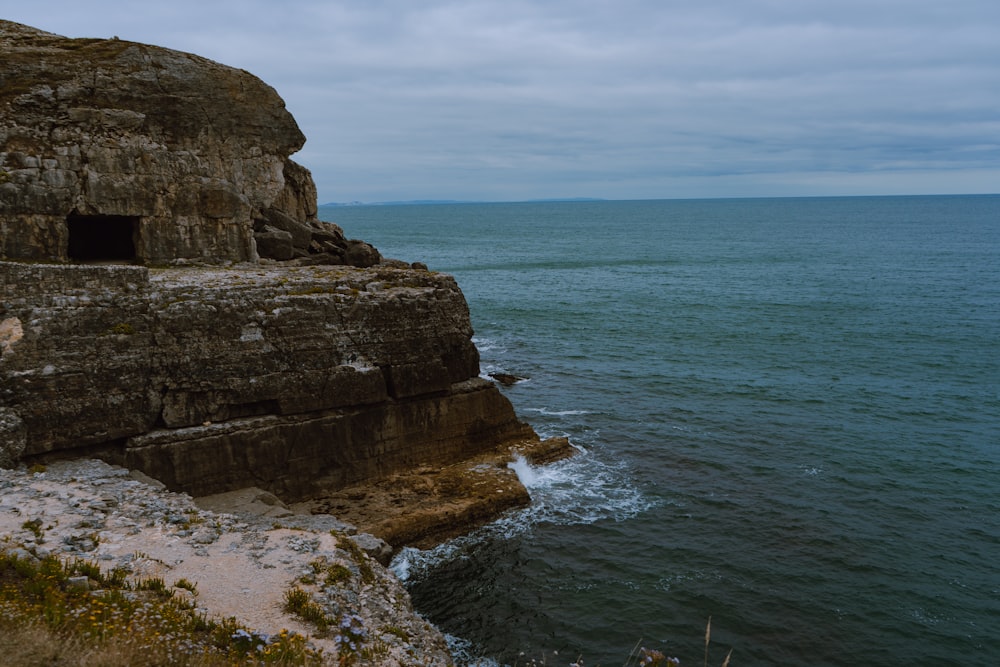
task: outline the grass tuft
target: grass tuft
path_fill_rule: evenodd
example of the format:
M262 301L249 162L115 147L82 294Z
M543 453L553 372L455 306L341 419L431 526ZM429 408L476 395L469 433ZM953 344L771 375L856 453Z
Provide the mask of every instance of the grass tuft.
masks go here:
M309 645L306 637L286 632L270 637L254 633L232 619L213 620L196 611L190 603L176 599L160 578L149 578L131 586L120 569L104 572L96 564L81 560L65 562L52 555L39 559L0 550L0 655L4 664L31 665L52 665L60 667L151 665L176 665L198 667L277 664L291 666L321 665L322 653ZM71 577L83 577L101 587L73 585Z
M368 557L358 545L347 536L333 532L337 539L337 547L347 552L353 561L358 565L363 584L372 584L376 579L375 572L368 561Z
M314 601L307 591L296 586L285 592L285 599L284 610L299 617L308 622L314 624L320 633L324 633L330 628L331 620L320 605Z

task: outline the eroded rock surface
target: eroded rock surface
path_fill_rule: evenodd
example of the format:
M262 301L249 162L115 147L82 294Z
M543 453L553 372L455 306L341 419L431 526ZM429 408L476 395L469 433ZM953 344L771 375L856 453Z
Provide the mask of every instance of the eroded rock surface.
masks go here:
M317 488L340 487L418 466L450 463L532 435L493 384L481 379L465 300L451 276L394 268L262 267L223 270L204 268L150 270L143 267L53 265L0 262L0 318L22 322L22 335L0 359L0 405L12 411L24 426L27 456L70 451L96 451L146 473L175 489L202 495L257 485L292 501L313 495Z
M316 191L309 170L287 159L304 145L305 138L275 90L250 73L186 53L117 39L70 39L0 19L0 223L0 258L56 261L100 259L160 264L183 260L210 261L254 261L260 256L286 260L316 256L312 261L370 266L379 262L377 254L368 244L343 238L341 229L316 221Z
M423 466L397 473L390 477L325 493L307 501L293 505L292 510L334 515L395 547L406 546L429 548L468 531L470 527L484 524L506 511L530 504L530 496L509 463L518 455L533 465L543 465L569 457L576 451L565 437L542 440L530 437L449 465L441 466Z
M52 555L71 561L78 558L98 564L105 572L119 567L132 581L160 577L176 596L186 596L202 613L214 619L234 618L262 635L274 635L287 628L305 636L330 659L324 664L339 664L334 630L323 631L284 610L284 593L294 587L302 588L334 621L346 612L357 616L367 632L367 656L355 664L385 666L422 664L444 667L453 663L442 634L414 612L408 595L394 575L350 544L365 545L372 539L345 525L302 526L295 518L258 520L200 509L186 495L169 492L136 479L128 470L87 459L55 463L42 472L0 469L0 534L6 539L0 546L27 559ZM316 563L342 567L349 573L334 585L314 576ZM193 591L173 586L182 579L194 584Z

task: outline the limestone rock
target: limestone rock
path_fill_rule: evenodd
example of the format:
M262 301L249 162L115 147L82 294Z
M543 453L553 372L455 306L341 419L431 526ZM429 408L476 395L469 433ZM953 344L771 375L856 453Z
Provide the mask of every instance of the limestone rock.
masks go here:
M288 260L294 257L294 246L292 233L268 225L264 225L261 231L255 232L254 236L259 256L278 260Z
M500 372L496 372L494 373L489 373L490 377L499 383L504 386L512 386L527 379L527 378L522 377L508 373Z
M273 209L283 212L294 220L307 222L316 220L318 209L317 190L310 171L292 160L287 160L283 168L284 187L279 195L271 205Z
M377 265L381 260L381 255L374 247L364 241L356 240L348 241L345 255L346 263L353 266L364 267L369 267Z
M13 410L0 406L0 468L9 468L14 466L21 458L26 447L27 434L23 422Z
M466 299L451 276L407 269L332 267L249 267L230 269L0 263L0 310L25 324L12 353L0 356L0 406L16 412L26 431L25 457L85 450L142 471L172 488L201 496L255 485L291 502L315 496L318 492L384 478L419 465L443 466L533 435L494 384L481 378Z
M317 218L316 187L308 170L288 159L305 140L277 93L253 75L191 54L115 39L69 39L0 19L0 366L0 464L87 452L159 480L169 488L203 496L253 486L293 503L354 486L379 482L421 467L442 468L503 450L511 441L539 440L493 383L481 379L467 304L453 278L384 259L376 248ZM383 531L395 545L455 532L527 500L527 491L500 466L502 500L485 500L473 486L449 483L470 499L451 507L455 493L439 493L438 509L423 506Z
M0 259L64 261L113 261L161 264L184 260L214 263L322 255L313 262L374 266L381 256L367 244L346 241L335 229L317 220L317 191L309 170L289 159L306 141L277 92L251 74L194 55L118 39L69 39L0 19L0 235ZM291 245L282 235L262 229L258 221L292 235Z
M390 564L393 553L392 547L386 541L367 533L361 533L349 537L362 551L381 564L386 567Z
M326 492L293 506L293 510L330 513L387 542L395 548L406 546L428 548L488 522L509 510L530 504L530 496L509 464L520 456L533 465L549 464L572 456L577 451L564 436L542 440L527 433L523 440L514 440L449 465L437 466L418 466L381 479Z
M256 259L252 233L253 211L266 209L284 194L287 158L304 144L304 137L276 91L249 73L190 54L117 39L68 39L5 20L0 23L0 175L0 257L57 260L94 258L100 250L112 256L101 259L133 259L153 263L179 258L240 261ZM73 248L73 236L95 233L119 237L124 248ZM297 191L309 188L298 182Z
M297 220L277 209L269 209L264 212L264 216L269 226L276 229L281 230L289 234L293 247L302 250L307 250L313 237L312 230L304 223Z
M247 520L243 516L205 511L195 506L190 497L135 483L128 471L88 459L53 462L42 475L24 469L0 471L0 552L37 564L48 554L68 564L80 559L99 564L104 572L118 569L129 585L160 577L175 597L194 603L198 614L216 620L233 619L258 635L275 635L283 629L299 633L328 658L322 664L336 664L338 655L332 632L319 632L315 626L283 609L284 595L294 585L302 588L335 619L344 613L359 617L369 633L364 649L373 651L374 659L354 662L359 665L444 667L455 664L442 634L414 611L408 594L394 575L364 554L370 549L377 555L385 545L374 538L347 534L337 524L321 523L289 526L300 518ZM366 570L364 576L339 577L333 582L315 575L320 564L337 572ZM196 662L203 654L202 645L194 644L177 664ZM71 583L82 591L92 589L96 582L82 576ZM37 520L44 534L40 542L29 527ZM194 590L177 587L181 579L191 583ZM346 546L348 539L359 545L363 553ZM302 575L313 573L309 584Z

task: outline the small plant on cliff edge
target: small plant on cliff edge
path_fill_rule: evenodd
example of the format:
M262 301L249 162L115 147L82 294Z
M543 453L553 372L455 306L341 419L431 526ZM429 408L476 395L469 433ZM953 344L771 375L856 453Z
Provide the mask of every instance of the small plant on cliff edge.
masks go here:
M349 553L353 561L358 565L363 583L368 584L374 583L376 576L374 571L368 561L368 557L355 542L345 535L338 535L334 530L330 533L337 537L337 547Z
M32 519L24 522L21 527L26 530L30 531L35 537L38 542L44 541L44 532L42 528L42 521L39 519Z
M181 578L175 582L174 587L183 589L189 591L193 595L197 595L197 584L192 582L185 578Z
M362 619L358 615L344 614L338 624L338 633L334 638L334 642L338 650L338 663L343 666L353 664L356 660L368 635Z
M322 607L313 600L308 592L296 586L285 592L284 610L314 624L321 633L326 632L330 624L330 619L325 613Z
M659 650L644 647L640 647L642 640L640 639L630 653L625 663L625 667L632 665L632 660L636 659L635 667L679 667L681 663L677 657L669 657ZM704 641L704 658L703 667L708 667L709 653L709 648L711 640L711 617L709 617L706 626ZM723 660L721 667L729 667L732 654L731 648ZM584 667L583 659L578 659L575 663L570 663L570 667Z

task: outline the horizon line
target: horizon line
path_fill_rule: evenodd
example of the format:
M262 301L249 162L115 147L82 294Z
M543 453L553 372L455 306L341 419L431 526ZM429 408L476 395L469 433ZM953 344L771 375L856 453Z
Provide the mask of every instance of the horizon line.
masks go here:
M573 197L562 197L504 200L474 199L421 199L401 200L330 202L318 204L319 207L385 206L435 205L490 204L559 203L585 203L647 201L685 201L730 200L787 199L833 199L856 198L957 197L993 197L1000 196L1000 192L971 192L967 193L894 194L834 195L792 195L770 196L757 195L702 197L657 197L625 198Z

